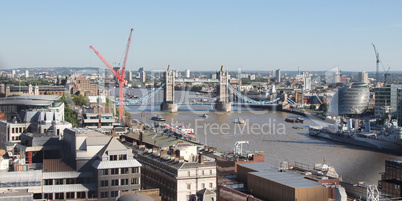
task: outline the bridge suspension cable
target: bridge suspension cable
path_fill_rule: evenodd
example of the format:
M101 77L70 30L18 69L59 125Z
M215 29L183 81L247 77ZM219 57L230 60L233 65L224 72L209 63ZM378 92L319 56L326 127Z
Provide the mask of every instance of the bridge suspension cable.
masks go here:
M229 84L228 85L228 89L233 92L233 94L242 100L246 103L258 104L262 105L267 104L271 104L276 102L281 99L280 98L272 99L274 100L264 101L258 101L250 98L240 92L234 88Z

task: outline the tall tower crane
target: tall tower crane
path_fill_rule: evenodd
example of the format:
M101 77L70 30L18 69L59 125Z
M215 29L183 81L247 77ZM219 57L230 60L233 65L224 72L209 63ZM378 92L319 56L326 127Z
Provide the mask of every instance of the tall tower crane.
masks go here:
M378 87L379 81L379 60L380 62L379 58L379 54L376 49L375 45L372 43L375 53L376 57L376 84Z
M113 68L103 57L92 45L90 46L96 54L102 61L113 73L118 80L119 82L119 119L120 123L122 121L123 109L123 87L126 82L127 84L127 81L125 79L126 63L130 45L132 32L133 32L133 28L132 28L129 36L125 54L123 65L123 67L121 71L121 73L119 73L119 69L115 70Z
M373 45L376 57L376 85L378 85L379 81L379 65L380 61L379 54L376 49L375 45L372 42L372 46ZM385 70L385 67L384 67L382 62L381 62L383 69L385 73L384 74L384 85L387 83L387 79L390 74L389 73L390 68L389 66L387 70Z

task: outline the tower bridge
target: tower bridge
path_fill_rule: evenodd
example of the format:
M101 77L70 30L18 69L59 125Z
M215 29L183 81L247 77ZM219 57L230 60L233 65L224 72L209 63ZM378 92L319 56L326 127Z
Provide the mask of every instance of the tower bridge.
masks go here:
M160 111L170 112L174 113L178 111L178 108L187 105L202 105L212 107L214 111L229 112L232 110L232 106L244 106L264 108L270 108L279 106L278 102L281 98L276 98L272 100L264 101L258 101L250 98L240 92L233 87L228 83L228 72L223 70L223 64L220 69L220 70L216 72L217 79L175 79L175 72L171 69L169 64L167 69L163 75L164 79L164 83L156 89L152 91L146 95L133 100L124 102L125 105L136 105L145 103L148 100L156 95L159 91L163 89L163 101L160 106ZM176 82L203 82L216 83L216 97L213 103L194 103L190 102L186 103L182 102L179 103L175 102L175 86ZM237 101L231 101L231 96ZM111 98L110 99L115 102L119 101Z

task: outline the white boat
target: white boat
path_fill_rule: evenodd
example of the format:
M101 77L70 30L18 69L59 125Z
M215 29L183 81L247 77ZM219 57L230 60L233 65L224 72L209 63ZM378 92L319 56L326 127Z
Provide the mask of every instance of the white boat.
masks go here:
M239 117L237 123L240 124L246 124L246 123L243 119Z

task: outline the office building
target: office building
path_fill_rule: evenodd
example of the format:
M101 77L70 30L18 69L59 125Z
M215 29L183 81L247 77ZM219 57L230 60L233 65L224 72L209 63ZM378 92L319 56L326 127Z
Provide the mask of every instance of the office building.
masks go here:
M189 200L197 196L197 192L204 189L211 191L216 190L216 164L213 159L205 158L202 154L198 153L198 147L189 143L185 143L181 142L173 144L178 141L173 138L164 140L159 137L153 140L141 134L139 135L125 135L123 141L126 141L126 145L131 147L136 158L142 165L142 189L148 189L159 188L161 194L162 200L172 201L177 200ZM155 142L150 142L146 143L146 140ZM161 146L161 149L156 148Z
M113 117L113 113L111 108L107 105L106 104L106 96L89 96L88 95L87 100L88 107L84 107L82 111L82 127L93 128L101 128L107 130L105 131L109 131L115 127L120 125L117 120L117 119Z
M364 71L363 72L359 72L358 77L359 82L363 82L364 83L369 84L368 77L368 73Z
M357 83L349 84L343 87L338 89L338 90L334 95L331 100L328 111L333 114L342 115L346 115L361 114L367 109L369 101L370 92L367 83Z
M328 200L330 198L330 189L317 182L309 180L302 175L296 173L285 171L278 171L278 167L266 164L267 163L249 163L245 164L237 164L237 179L245 184L246 184L247 192L251 193L255 196L264 200L287 200L310 201L317 201Z
M80 76L73 76L69 79L72 79L71 83L69 87L71 95L72 94L80 94L86 96L94 96L99 95L100 90L99 92L98 80L94 79L90 79Z
M29 70L25 70L25 77L28 78L30 77L29 72Z
M275 76L277 83L280 83L281 81L281 70L279 69L278 68L275 72Z
M7 84L6 85L2 84L0 84L0 96L2 97L15 96L21 96L42 95L63 95L64 93L68 93L68 90L63 86L53 86L45 85L37 86L33 86L30 84L27 86L19 86Z
M129 82L133 81L132 80L132 71L126 71L126 80Z
M392 84L385 87L378 87L374 89L375 95L375 103L374 114L377 118L381 118L382 117L386 114L390 114L394 116L398 117L398 119L402 119L402 85L401 85Z
M140 72L140 80L141 82L145 82L146 80L146 73L147 72L144 71Z
M185 72L185 74L186 78L190 78L190 70L186 69Z
M99 131L86 128L87 129L66 129L64 139L65 154L68 155L65 161L73 161L73 163L69 164L76 172L81 172L81 174L87 174L92 176L88 183L95 188L94 196L99 200L116 200L119 190L123 192L125 191L140 190L141 174L141 164L133 158L132 150L128 149L120 142L115 138L105 134Z
M393 198L398 198L402 197L402 190L401 192L402 184L402 160L400 159L389 159L385 161L385 172L381 173L381 180L378 181L378 189L381 193L383 195L386 197Z
M16 144L21 142L21 134L26 132L31 133L40 133L53 135L62 138L66 128L70 128L72 127L71 123L64 121L64 102L56 102L61 96L50 95L48 96L35 96L15 97L11 97L0 99L0 111L5 112L5 116L4 120L0 120L0 148L4 149L13 148Z
M311 77L309 76L304 76L303 81L303 90L306 91L310 91L312 89L311 86Z

